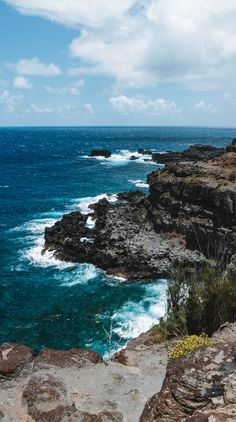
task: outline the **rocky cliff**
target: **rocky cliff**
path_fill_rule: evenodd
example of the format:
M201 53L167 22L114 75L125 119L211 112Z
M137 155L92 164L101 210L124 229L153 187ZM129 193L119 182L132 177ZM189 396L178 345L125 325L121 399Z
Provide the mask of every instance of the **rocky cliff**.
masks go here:
M157 171L149 175L150 196L149 196L151 216L156 232L164 231L170 233L174 231L183 235L188 249L201 251L205 256L216 258L224 263L230 260L236 251L236 154L232 151L210 160L194 162L182 162L168 166L162 171Z
M215 258L224 266L228 264L236 252L236 155L233 142L227 152L221 149L193 147L180 155L182 161L166 165L165 169L154 171L148 178L150 189L150 195L146 196L140 192L131 192L119 194L117 202L111 204L106 200L102 200L92 207L90 216L85 216L77 212L66 215L51 228L47 228L45 232L45 250L54 250L57 257L68 261L92 263L112 274L119 275L133 280L147 278L168 277L173 269L179 264L189 269L196 268L209 258ZM94 220L94 228L87 227L87 217ZM195 161L200 154L206 157L201 161ZM196 159L189 162L189 156Z
M161 392L152 397L146 405L139 422L221 422L236 421L236 324L225 324L213 337L214 343L207 348L200 348L186 357L173 359L169 362L166 377Z

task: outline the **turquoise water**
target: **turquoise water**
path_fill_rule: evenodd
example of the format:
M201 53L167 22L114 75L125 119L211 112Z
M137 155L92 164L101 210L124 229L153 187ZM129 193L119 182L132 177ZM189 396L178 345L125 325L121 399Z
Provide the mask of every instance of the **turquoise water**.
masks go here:
M108 349L107 333L112 321L113 337L113 349L117 349L129 340L152 326L165 311L165 281L151 280L147 283L128 283L108 276L91 265L84 265L73 266L56 260L49 254L41 256L44 229L46 225L51 225L65 213L76 209L86 213L89 204L105 194L112 194L111 201L117 192L136 188L148 191L145 184L147 174L155 169L157 165L140 160L132 162L128 158L140 147L159 151L174 150L182 150L194 143L201 143L224 146L236 135L236 130L230 129L158 128L2 128L0 132L0 154L1 168L0 189L1 201L0 228L1 232L0 253L1 264L0 287L0 343L7 341L20 342L35 348L50 347L64 349L71 347L90 347L104 355ZM114 154L110 160L88 158L88 153L93 148L109 148Z

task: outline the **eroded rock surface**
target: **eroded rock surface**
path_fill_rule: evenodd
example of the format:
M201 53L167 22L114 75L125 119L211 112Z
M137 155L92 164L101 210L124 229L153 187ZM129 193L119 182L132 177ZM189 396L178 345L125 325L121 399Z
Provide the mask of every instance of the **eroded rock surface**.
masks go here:
M52 228L47 228L45 232L45 239L46 249L55 250L57 258L75 262L88 262L94 264L112 274L118 275L135 280L136 279L158 278L169 274L177 263L193 268L205 259L198 251L190 251L186 249L184 238L173 233L165 233L157 232L150 217L150 204L148 199L142 192L130 192L119 194L119 201L112 205L105 198L93 206L96 223L95 228L89 231L84 225L85 219L79 212L66 215L61 221L56 223ZM81 239L86 235L88 242L82 244Z
M169 362L166 377L161 392L153 397L146 405L139 422L211 422L236 421L236 324L227 324L213 336L215 342L210 347L198 349L187 357L174 359Z
M232 151L234 143L227 154L224 149L198 145L193 146L181 154L181 162L167 165L164 169L155 171L149 175L148 180L150 193L147 197L141 192L130 192L119 194L117 202L111 204L105 198L92 206L90 218L95 220L95 227L91 229L86 223L88 217L76 212L66 215L51 228L45 228L45 250L54 250L56 255L59 259L81 263L86 262L94 264L112 274L119 275L133 280L163 277L169 276L173 269L179 264L188 269L196 268L209 258L215 258L226 266L236 253L236 153ZM200 157L205 160L196 161Z
M1 345L0 359L11 369L4 370L4 376L0 374L0 422L137 422L147 401L156 391L160 391L165 374L167 359L166 346L162 346L146 344L145 334L130 344L126 352L126 361L125 365L116 360L105 363L97 353L84 349L72 349L68 351L44 350L35 356L31 349L13 344Z

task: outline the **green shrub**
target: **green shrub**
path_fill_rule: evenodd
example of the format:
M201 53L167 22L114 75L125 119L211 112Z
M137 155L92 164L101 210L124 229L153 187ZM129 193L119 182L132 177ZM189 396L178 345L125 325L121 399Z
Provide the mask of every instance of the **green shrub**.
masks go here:
M178 268L173 275L173 277L168 286L167 299L167 313L165 319L160 320L160 324L152 329L151 334L153 341L159 342L164 341L172 337L181 337L189 335L199 335L203 332L210 336L226 321L231 322L236 321L236 272L223 272L213 265L208 265L191 274L187 273L184 269Z

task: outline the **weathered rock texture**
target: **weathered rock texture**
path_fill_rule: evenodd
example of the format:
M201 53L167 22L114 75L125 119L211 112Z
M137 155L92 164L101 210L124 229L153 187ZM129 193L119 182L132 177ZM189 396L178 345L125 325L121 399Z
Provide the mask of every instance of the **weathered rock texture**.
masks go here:
M195 144L190 147L186 150L182 152L175 152L169 151L163 154L159 153L152 153L152 160L157 163L162 164L185 161L189 161L190 162L195 161L199 161L208 160L216 157L221 155L226 151L222 148L218 148L211 146L207 145Z
M46 228L45 235L46 249L55 250L57 258L75 262L88 262L96 265L109 273L132 279L143 279L167 276L175 265L180 262L188 267L194 267L204 260L199 252L186 250L185 240L174 233L162 233L154 230L154 225L150 217L149 204L148 198L141 192L130 192L119 195L119 201L115 204L110 204L105 198L93 206L96 225L94 229L90 230L85 227L86 218L78 212L70 214L65 216L51 228ZM81 242L84 236L89 240Z
M176 232L183 235L186 242L186 247L193 250L198 249L207 256L212 256L222 260L229 260L236 251L236 153L228 153L214 159L203 162L189 163L185 162L167 166L163 172L157 171L149 175L151 216L156 231Z
M100 201L91 208L91 217L97 222L92 230L86 226L87 217L77 212L66 215L51 228L45 228L45 250L54 250L57 257L67 261L92 263L112 274L119 275L132 279L156 278L169 275L175 266L179 264L189 269L195 268L209 258L217 258L224 266L231 260L236 252L236 153L210 147L196 145L181 154L181 160L188 160L167 165L162 171L158 170L149 175L148 180L151 195L147 196L140 192L131 192L120 194L117 203L111 204L105 199ZM200 157L205 157L203 161L195 161ZM215 157L209 160L209 155Z
M146 405L139 422L211 422L236 421L236 324L227 325L214 335L214 344L207 348L202 348L197 350L186 357L173 359L169 362L166 377L161 392L152 397Z
M36 357L29 348L12 344L4 344L0 348L0 421L7 422L138 422L146 401L157 391L160 391L165 374L167 357L166 346L146 345L146 334L131 344L126 351L126 365L121 364L118 360L105 363L98 354L88 350L73 349L69 351L43 350Z

